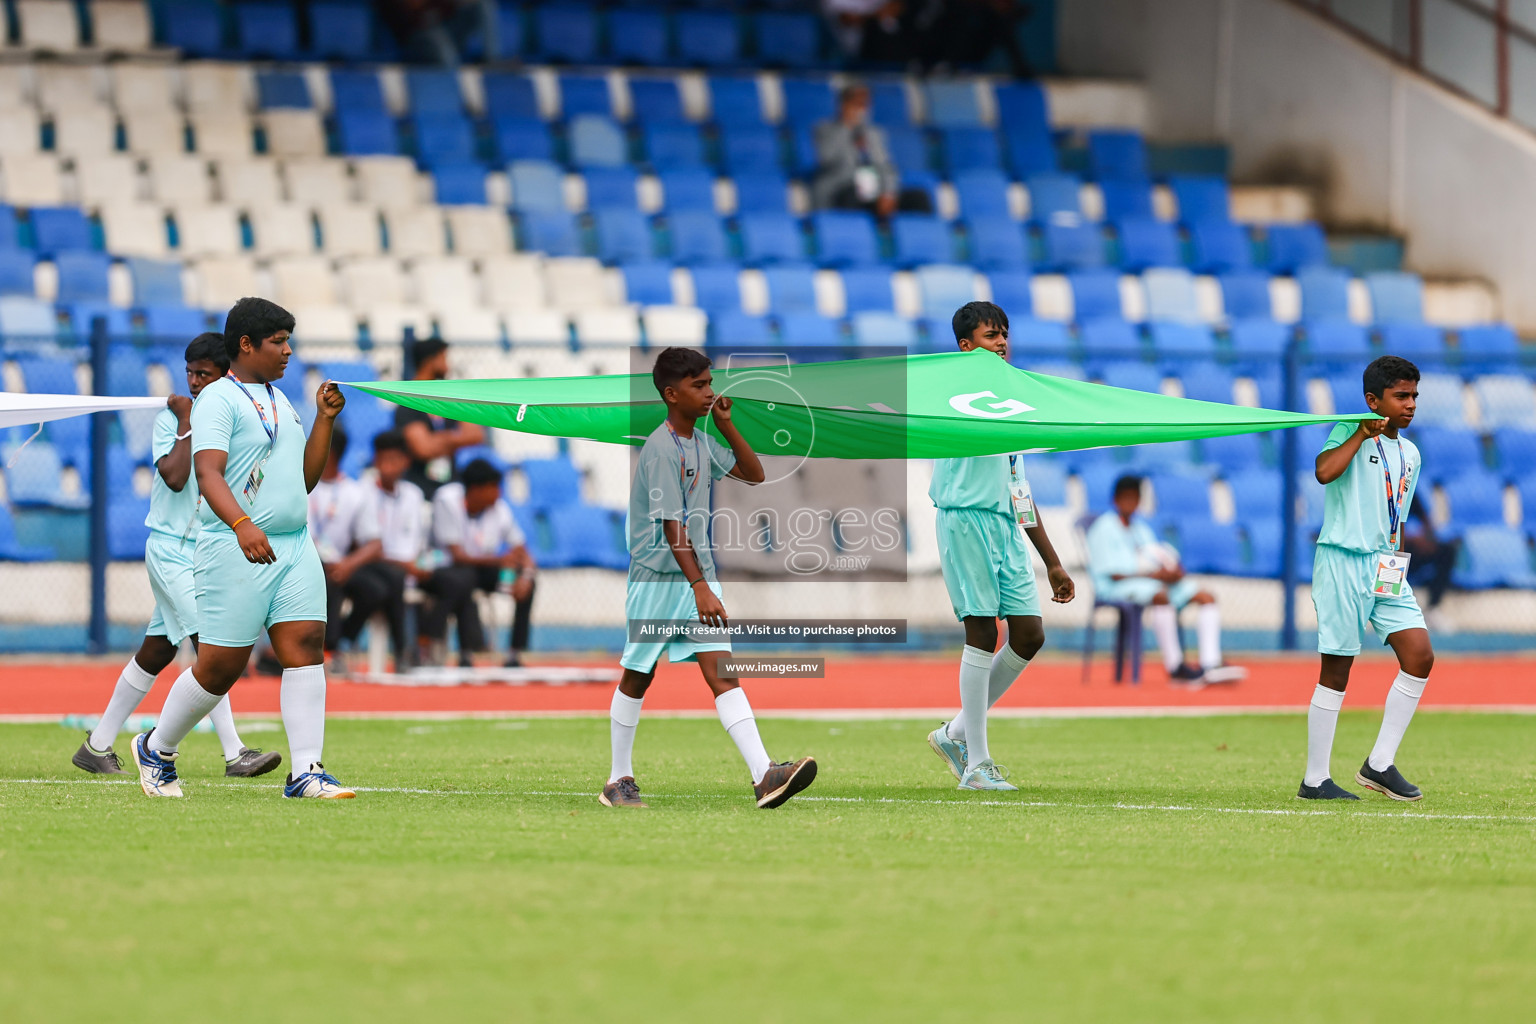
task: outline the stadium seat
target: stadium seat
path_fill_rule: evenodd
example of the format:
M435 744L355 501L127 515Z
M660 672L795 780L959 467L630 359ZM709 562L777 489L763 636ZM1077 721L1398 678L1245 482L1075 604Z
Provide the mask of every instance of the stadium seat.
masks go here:
M1206 461L1214 464L1224 473L1231 475L1242 473L1258 473L1264 464L1263 445L1258 434L1239 434L1205 439L1200 442L1203 456ZM1239 486L1236 482L1229 479L1235 500ZM1272 514L1275 506L1271 506L1268 514ZM1230 395L1225 401L1230 405Z
M644 78L631 76L628 81L631 100L631 117L637 122L644 124L671 122L682 122L686 120L681 97L676 80L671 77Z
M36 262L36 256L31 251L0 248L0 296L32 296L34 292L34 270Z
M110 54L137 54L148 50L153 46L151 21L147 4L110 2L112 0L97 0L89 5L89 14L94 45L98 50Z
M947 261L954 258L954 249L948 225L938 217L930 214L900 213L891 220L891 232L894 245L894 261L897 266L908 267L938 261Z
M1536 400L1530 383L1525 377L1509 374L1490 374L1476 378L1473 385L1481 412L1483 427L1494 429L1505 427L1536 428Z
M589 6L582 3L543 4L534 10L534 22L539 51L547 58L555 61L579 65L593 64L597 59L599 27L596 12Z
M996 133L987 128L948 128L940 133L940 149L943 169L951 176L962 170L987 169L1001 169L1002 157Z
M37 440L14 452L4 469L8 499L12 505L20 507L38 506L67 508L84 506L84 500L66 498L62 491L60 481L64 464L54 446L49 442Z
M641 314L641 321L647 345L654 349L671 346L697 347L705 345L707 331L708 317L703 311L693 307L669 305L648 306Z
M1070 349L1071 339L1065 324L1053 321L1036 320L1026 315L1010 315L1010 328L1009 360L1012 365L1029 369L1043 357L1050 358L1064 357Z
M655 257L655 246L650 226L645 217L636 210L612 208L595 211L594 216L598 256L608 264L649 260Z
M879 260L879 245L872 216L862 211L829 210L816 213L811 218L819 262L824 266L834 267L873 264Z
M698 211L714 214L716 208L714 196L715 180L712 174L701 168L681 168L664 171L658 175L663 191L665 207L669 214Z
M1209 327L1204 324L1181 322L1153 321L1148 324L1148 333L1155 351L1159 356L1174 355L1180 360L1193 359L1210 360L1216 353L1214 337ZM1229 398L1223 401L1230 401L1230 387L1228 391Z
M843 270L841 274L845 299L845 312L851 316L864 312L891 312L894 307L894 301L890 270L883 267L852 267Z
M1536 572L1532 572L1530 547L1520 532L1503 525L1480 525L1469 527L1462 536L1463 556L1453 573L1453 580L1457 586L1469 589L1481 589L1500 586L1526 588L1536 587Z
M764 120L757 80L746 76L712 75L708 81L712 118L719 126L762 124Z
M1009 313L1010 317L1027 316L1033 313L1032 275L1025 269L995 269L987 274L992 296L991 300Z
M873 79L868 84L871 96L871 118L873 122L888 129L895 126L911 126L913 122L906 86L903 80L890 78Z
M287 4L257 1L234 4L234 15L239 49L248 56L269 58L279 60L293 60L299 56L298 27L295 8Z
M665 14L658 10L615 9L608 13L607 57L616 63L655 66L664 65L669 60L668 28ZM636 109L641 107L639 100L636 96Z
M1111 222L1126 220L1149 220L1154 218L1152 190L1144 180L1107 180L1098 183L1103 203L1104 219Z
M441 205L484 205L487 199L485 170L478 163L463 163L434 167L432 172L434 201Z
M705 166L704 148L698 127L688 122L668 122L646 123L642 131L642 143L646 158L657 172L682 168L699 168Z
M917 345L917 332L912 322L891 312L873 311L856 312L851 318L851 327L854 340L860 347L881 347L914 349Z
M1445 332L1441 328L1421 322L1403 320L1387 323L1381 330L1382 347L1385 352L1404 356L1410 359L1425 357L1442 357L1445 353Z
M576 224L571 214L564 210L540 209L522 212L518 217L520 249L544 253L554 256L576 256L581 254L581 246Z
M385 155L399 152L399 145L393 120L387 113L367 110L340 110L336 116L339 150L342 154L355 156L380 154Z
M1505 428L1494 431L1493 441L1499 467L1508 479L1518 482L1536 479L1536 430L1517 428ZM1525 519L1525 525L1528 530L1536 526L1536 517L1528 513Z
M1185 363L1182 359L1172 365L1183 385L1184 397L1194 400L1232 404L1234 379L1233 374L1225 368L1208 359L1196 362ZM1161 353L1164 349L1164 341L1158 335L1158 328L1169 326L1154 324L1152 328L1154 346ZM1197 342L1195 348L1200 348Z
M306 7L308 20L310 48L314 56L322 59L359 60L366 58L372 52L373 16L371 6L351 0L313 0Z
M1098 180L1146 181L1149 177L1145 142L1139 133L1120 130L1095 130L1088 133L1088 154L1091 173Z
M769 67L805 68L818 66L821 62L820 47L820 25L815 15L807 12L767 12L754 13L753 20L757 58Z
M1203 475L1179 473L1160 473L1154 475L1151 480L1158 518L1183 517L1210 518L1209 480Z
M568 138L571 162L578 168L605 167L620 167L627 164L627 145L622 132L609 118L588 114L575 117L568 126Z
M17 539L14 519L8 506L0 502L0 560L21 562L54 560L57 554L52 547L33 545L23 545Z
M674 302L670 265L659 261L626 264L621 269L625 287L625 302L638 305L670 305Z
M142 308L145 335L154 343L174 344L177 339L189 339L207 329L208 316L201 310L179 305L147 305Z
M726 313L741 313L741 297L739 283L739 270L733 263L693 266L690 271L694 290L695 304L713 317Z
M1187 571L1199 573L1211 573L1231 575L1241 574L1248 565L1243 557L1243 545L1238 525L1234 523L1216 523L1206 515L1181 518L1178 523L1181 561Z
M526 160L549 162L554 159L554 142L546 123L535 118L499 117L492 122L493 144L497 159L504 163Z
M1231 223L1231 206L1227 183L1223 178L1214 176L1173 175L1167 183L1175 198L1180 222L1190 227L1199 224Z
M980 104L975 81L961 80L948 81L934 79L924 84L927 101L929 123L939 129L981 127L983 122Z
M1296 277L1301 295L1301 312L1303 320L1316 321L1331 319L1344 320L1349 319L1348 292L1350 277L1347 271L1331 267L1313 266L1298 271Z
M1123 360L1104 364L1101 373L1103 383L1112 387L1145 392L1160 395L1162 384L1162 372L1148 364ZM1085 352L1093 354L1099 342L1084 341ZM1112 321L1099 321L1101 325Z
M757 213L744 215L739 219L744 260L750 264L782 262L797 262L805 258L805 249L800 230L794 219L787 215Z
M719 217L710 209L685 210L670 213L668 220L670 230L672 258L679 263L690 264L723 262L729 258L729 244L724 228Z
M907 174L928 172L931 168L931 162L926 138L921 130L909 125L893 125L885 128L887 147L891 160L902 173Z
M40 256L49 257L58 252L72 250L88 250L93 248L90 225L82 211L73 207L32 207L29 216L33 235L34 247Z
M1266 231L1267 253L1267 266L1272 273L1293 274L1304 268L1327 265L1328 259L1327 242L1320 226L1313 221L1297 224L1271 224Z
M742 42L740 28L734 11L683 10L674 15L674 28L676 55L684 64L712 67L729 67L739 63Z
M1139 360L1142 354L1141 338L1133 325L1116 316L1100 316L1080 321L1079 338L1084 354L1102 364L1107 359L1133 362ZM1160 390L1161 374L1155 376L1159 384L1149 390Z
M1224 274L1248 269L1253 265L1252 250L1246 229L1229 221L1203 221L1190 227L1191 265L1196 272ZM1267 283L1266 279L1266 301L1267 305Z
M19 228L15 210L12 206L0 202L0 252L12 250L19 245Z
M313 105L309 88L303 74L295 71L265 70L257 73L256 79L257 93L257 105L264 110L280 108L311 109Z
M921 299L921 315L928 318L948 322L957 308L975 299L975 272L969 267L956 265L934 264L916 268L915 273Z
M1068 280L1074 303L1074 320L1080 323L1105 316L1119 319L1122 315L1121 298L1118 273L1100 270L1069 273Z
M1150 218L1121 221L1115 225L1119 245L1120 267L1131 272L1139 272L1150 267L1178 267L1182 265L1179 253L1179 241L1174 227L1169 223Z
M56 301L65 303L84 301L107 301L109 297L108 275L110 263L109 257L103 253L70 251L58 253L54 260L57 273L57 288Z
M627 166L590 168L583 174L586 190L587 209L594 211L613 208L632 210L638 210L638 200L636 188L637 177L633 169Z
M844 339L836 322L812 310L796 310L779 314L781 344L788 348L800 347L807 348L829 348L843 345Z
M1422 283L1418 275L1399 271L1379 271L1365 275L1365 283L1370 295L1374 321L1378 324L1420 324L1423 320L1423 304Z
M548 520L553 532L555 543L564 556L558 561L571 566L588 566L613 570L625 570L629 564L629 554L624 543L624 515L618 511L582 504L572 504L551 511Z
M721 127L720 142L724 168L733 173L758 168L776 168L780 166L779 140L773 130L763 125L749 122L743 123L727 123Z
M570 120L583 115L594 115L606 118L613 116L609 87L606 76L597 74L561 74L558 80L561 114L565 119Z
M1520 342L1514 331L1506 324L1492 324L1458 328L1457 334L1457 346L1462 362L1477 365L1495 364L1514 360L1519 354Z
M536 119L540 117L537 95L532 80L524 75L505 72L486 72L482 77L482 88L486 115L493 121L501 119Z
M106 303L97 302L69 304L60 308L61 317L55 318L53 310L41 303L38 311L40 323L46 321L46 334L51 337L61 318L65 329L62 333L77 344L87 343L97 319L104 320L109 338L128 338L133 332L132 317L128 309Z
M790 312L815 311L817 306L813 270L810 266L802 264L781 264L765 268L763 272L767 284L769 308L772 313L779 315Z
M955 175L953 183L959 202L961 216L970 220L1011 217L1007 193L1008 182L1000 172L981 170L963 172Z
M1470 467L1483 467L1482 447L1478 435L1469 430L1438 426L1420 426L1415 424L1410 435L1412 441L1419 449L1430 479L1443 480ZM1420 496L1426 501L1429 497L1426 492Z
M460 165L476 162L476 145L473 128L467 116L457 112L447 113L434 112L414 115L410 118L416 157L424 167L432 168L444 165Z
M1026 188L1029 198L1029 218L1033 223L1042 224L1059 221L1074 224L1083 220L1080 200L1081 180L1074 175L1057 173L1040 173L1026 178Z
M1451 520L1454 529L1460 530L1473 526L1504 524L1504 485L1501 480L1474 464L1472 468L1465 468L1457 474L1448 474L1443 486L1450 504Z
M508 175L512 191L512 209L519 212L565 212L565 202L560 172L553 164L543 161L514 161L508 168Z
M1146 319L1196 324L1203 322L1193 279L1189 273L1181 268L1149 268L1141 277L1146 296Z
M1270 320L1272 312L1268 275L1261 272L1235 270L1220 275L1218 279L1222 294L1225 315L1229 321L1252 320Z
M1016 270L1027 268L1029 264L1028 244L1024 232L1018 223L1009 219L989 219L967 222L967 235L970 247L970 261L985 270L997 269ZM947 254L942 246L935 250L941 259Z
M746 314L737 309L716 313L710 317L710 338L715 344L729 346L768 346L774 344L773 332L766 317Z

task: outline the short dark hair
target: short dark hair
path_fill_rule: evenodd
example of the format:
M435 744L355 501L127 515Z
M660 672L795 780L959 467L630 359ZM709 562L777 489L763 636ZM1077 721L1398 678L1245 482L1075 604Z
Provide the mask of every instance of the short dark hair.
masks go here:
M417 368L424 362L447 350L449 345L441 338L434 336L414 341L411 351L412 367Z
M838 97L839 106L845 105L856 96L862 95L867 98L871 95L868 86L860 82L855 81L845 85L839 90Z
M699 376L712 365L708 357L696 349L677 347L669 347L658 355L653 368L653 382L659 394L664 394L666 388L675 386L685 378Z
M209 331L198 335L187 346L184 352L184 361L189 364L198 361L210 361L222 371L228 371L230 361L223 334Z
M330 452L339 460L344 456L348 447L350 438L344 427L338 423L333 424Z
M375 455L385 451L398 451L409 454L409 449L402 431L395 429L389 429L376 434L372 441L372 447Z
M1363 387L1364 393L1380 398L1393 383L1402 380L1417 382L1420 380L1420 371L1413 363L1401 357L1390 355L1384 355L1371 362L1366 368L1363 374Z
M1135 491L1139 497L1143 482L1140 476L1133 474L1124 474L1117 478L1113 486L1112 497L1117 497L1124 492Z
M494 484L500 487L502 474L489 460L482 458L476 458L467 464L461 474L461 481L466 490L473 487Z
M952 328L957 341L969 338L979 326L992 325L1006 330L1009 326L1007 314L1003 309L994 303L982 301L972 301L960 307L955 313L952 319Z
M249 337L258 346L268 338L282 331L292 332L295 327L295 320L292 314L277 304L266 299L257 297L246 297L237 301L231 308L226 318L223 335L226 351L231 362L238 357L240 337Z

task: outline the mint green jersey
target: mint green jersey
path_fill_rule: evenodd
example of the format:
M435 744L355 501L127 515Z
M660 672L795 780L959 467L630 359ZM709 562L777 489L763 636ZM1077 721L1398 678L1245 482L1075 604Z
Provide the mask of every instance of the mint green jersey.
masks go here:
M153 422L151 445L151 459L154 467L149 513L144 523L153 531L182 539L196 534L199 525L193 521L198 514L199 490L195 473L191 471L181 491L174 491L166 483L159 471L159 462L175 447L178 422L176 414L168 408L160 411Z
M647 439L638 456L627 516L631 579L652 579L682 574L665 536L663 522L669 520L685 522L687 535L703 576L712 582L716 579L709 530L712 483L728 474L737 462L734 452L696 425L691 438L679 437L665 420Z
M993 455L973 457L937 459L928 495L937 508L967 508L993 511L1012 517L1013 509L1010 491L1010 461L1020 483L1026 483L1022 455Z
M281 390L258 384L242 384L226 376L206 386L192 405L193 453L216 449L228 453L224 477L241 508L267 534L284 534L306 529L308 515L308 493L305 486L303 459L307 440L301 419ZM217 517L204 501L201 516L203 532L231 532ZM260 472L260 486L248 488L253 469Z
M1379 552L1399 547L1402 542L1402 524L1407 519L1422 468L1419 450L1404 437L1390 438L1383 435L1365 439L1342 475L1325 486L1324 522L1317 543L1360 553ZM1356 431L1358 423L1337 423L1321 450L1326 451L1340 446ZM1391 538L1389 504L1389 477L1391 498L1400 502L1397 537Z

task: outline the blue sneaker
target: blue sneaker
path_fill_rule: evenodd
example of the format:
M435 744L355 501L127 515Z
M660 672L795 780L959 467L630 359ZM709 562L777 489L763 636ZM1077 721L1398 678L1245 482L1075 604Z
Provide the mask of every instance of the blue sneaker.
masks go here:
M286 780L284 796L290 798L349 799L356 797L355 792L345 788L332 776L323 770L323 765L316 761L311 767L320 770L304 772L296 776L290 774Z
M1006 781L1007 771L988 758L978 764L964 773L957 788L962 789L992 791L1017 791L1017 788Z
M177 753L162 754L147 747L147 733L141 733L135 736L131 744L132 757L138 768L141 787L146 795L153 797L166 797L179 798L183 796L175 763Z
M932 750L942 758L955 778L959 780L963 777L967 755L967 748L964 741L951 739L947 734L947 722L942 724L928 736L928 742Z

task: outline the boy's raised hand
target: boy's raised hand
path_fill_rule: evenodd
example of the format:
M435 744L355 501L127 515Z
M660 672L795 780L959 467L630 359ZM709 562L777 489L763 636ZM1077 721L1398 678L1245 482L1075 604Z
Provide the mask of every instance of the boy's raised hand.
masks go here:
M714 401L711 408L712 417L717 424L722 424L731 420L731 414L732 400L726 396L719 396Z
M344 408L345 399L338 385L329 379L321 384L317 392L317 409L321 415L333 418Z
M1383 432L1388 425L1389 421L1385 418L1381 419L1377 419L1361 421L1360 426L1363 431L1366 438L1374 438Z

